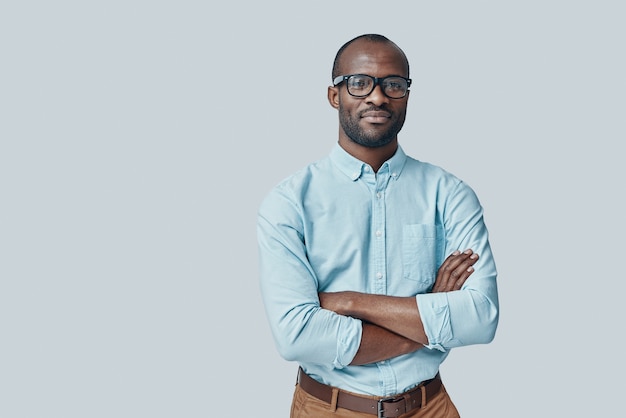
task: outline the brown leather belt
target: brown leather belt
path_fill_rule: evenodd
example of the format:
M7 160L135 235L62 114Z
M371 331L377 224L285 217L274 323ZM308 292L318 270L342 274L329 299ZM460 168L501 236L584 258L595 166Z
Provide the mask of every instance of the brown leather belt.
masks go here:
M397 417L408 412L421 407L423 398L426 403L439 392L442 386L442 382L439 373L433 379L423 382L416 387L406 392L389 397L362 396L341 390L338 390L336 405L337 407L374 415L380 418L390 418ZM300 368L298 374L298 383L303 390L309 394L327 403L331 404L333 399L333 387L321 383L310 377Z

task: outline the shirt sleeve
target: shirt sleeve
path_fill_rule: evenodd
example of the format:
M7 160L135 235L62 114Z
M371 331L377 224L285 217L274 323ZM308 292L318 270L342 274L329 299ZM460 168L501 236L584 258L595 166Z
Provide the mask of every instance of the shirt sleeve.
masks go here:
M459 291L422 294L416 295L418 307L429 343L428 348L443 351L456 347L475 344L488 343L494 339L499 317L499 306L496 281L497 272L483 216L483 209L472 189L463 182L458 182L451 193L440 203L445 233L445 246L446 256L458 249L462 251L468 248L479 254L479 260L474 266L475 270Z
M362 325L360 320L339 315L320 307L318 293L318 284L315 273L308 261L305 243L302 210L287 188L279 187L270 193L259 208L257 228L260 262L260 287L268 321L279 353L285 360L317 364L340 369L348 365L353 359L359 347L362 331Z

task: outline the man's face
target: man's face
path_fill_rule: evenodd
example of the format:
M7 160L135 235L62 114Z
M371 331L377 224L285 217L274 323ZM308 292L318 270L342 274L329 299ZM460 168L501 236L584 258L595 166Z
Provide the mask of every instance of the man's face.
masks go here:
M384 95L379 84L367 97L358 98L352 96L348 93L345 82L330 89L336 89L335 106L339 110L340 136L364 147L372 148L384 146L395 140L405 121L408 95L400 99L393 99ZM392 45L384 43L375 43L363 41L356 41L342 54L340 67L341 75L360 74L365 74L376 77L386 77L392 75L408 77L407 65L402 54ZM334 101L329 97L332 106Z

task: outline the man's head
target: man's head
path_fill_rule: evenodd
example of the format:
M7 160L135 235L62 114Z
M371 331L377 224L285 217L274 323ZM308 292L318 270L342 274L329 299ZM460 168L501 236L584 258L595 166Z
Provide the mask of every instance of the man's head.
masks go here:
M357 37L348 42L339 49L334 62L332 74L334 85L328 88L328 98L331 105L339 111L340 130L339 135L340 143L351 142L367 148L377 148L397 142L397 135L404 123L410 86L408 61L403 51L394 43L384 36L371 34ZM364 75L369 77L344 77L353 75Z

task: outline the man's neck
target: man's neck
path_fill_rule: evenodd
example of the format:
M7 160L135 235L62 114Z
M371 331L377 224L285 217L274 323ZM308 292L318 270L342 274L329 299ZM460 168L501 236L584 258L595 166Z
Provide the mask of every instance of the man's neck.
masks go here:
M365 147L350 140L340 137L338 143L345 151L354 157L370 165L375 172L378 172L381 166L395 154L398 146L397 138L391 141L390 143L380 147Z

